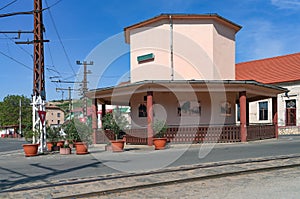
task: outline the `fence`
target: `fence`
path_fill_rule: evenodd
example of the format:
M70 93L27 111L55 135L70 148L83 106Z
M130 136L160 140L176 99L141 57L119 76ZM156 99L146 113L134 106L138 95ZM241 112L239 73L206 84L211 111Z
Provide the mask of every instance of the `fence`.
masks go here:
M240 136L240 126L236 125L231 125L229 126L210 126L188 127L169 127L166 132L165 136L168 142L175 143L232 143L241 141ZM247 141L259 140L264 139L275 138L275 125L253 125L247 126ZM130 129L126 131L126 144L147 145L147 131L146 127L141 129ZM97 131L96 138L96 143L108 143L109 141L114 139L114 134L108 130L103 131Z
M172 127L168 128L165 137L167 138L168 142L175 143L214 143L218 142L221 143L236 142L240 142L239 126L216 126L214 127ZM148 135L147 134L147 129L143 128L144 129L130 129L126 131L126 144L132 144L143 145L147 144ZM109 141L114 139L114 135L111 131L107 130L105 131L97 131L96 136L96 143L108 143Z
M263 125L253 125L247 126L247 141L260 140L264 139L275 138L275 125L269 124L265 124Z

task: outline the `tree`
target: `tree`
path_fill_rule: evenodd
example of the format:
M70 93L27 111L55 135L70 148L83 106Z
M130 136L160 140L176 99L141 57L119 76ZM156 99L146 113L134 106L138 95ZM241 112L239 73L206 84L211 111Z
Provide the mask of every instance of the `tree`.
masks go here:
M107 113L103 118L103 129L110 129L115 135L115 140L120 139L121 133L127 128L129 124L125 116L123 115L122 114L120 109L118 108L116 108L113 113Z
M21 108L22 114L22 125L23 125L27 128L31 128L32 126L32 111L31 104L30 106L31 101L30 99L22 95L23 96L15 95L7 95L3 100L3 102L0 102L0 126L14 125L18 125L19 123L19 114L20 108L19 103L21 98L21 104L22 104Z

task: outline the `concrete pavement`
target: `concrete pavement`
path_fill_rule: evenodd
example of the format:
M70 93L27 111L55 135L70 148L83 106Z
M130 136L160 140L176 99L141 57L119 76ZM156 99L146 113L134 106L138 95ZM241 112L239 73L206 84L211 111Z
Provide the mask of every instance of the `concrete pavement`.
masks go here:
M140 173L167 168L171 168L190 167L198 164L207 164L228 161L236 161L239 159L254 159L282 155L286 155L299 153L300 149L300 137L282 137L278 140L268 140L256 142L229 144L220 144L214 145L211 151L203 158L199 158L199 152L202 145L170 145L168 149L161 151L154 151L153 147L126 145L126 152L120 153L104 152L104 145L98 145L91 147L89 155L79 156L73 154L69 156L64 156L57 154L41 155L41 156L26 158L21 150L0 153L0 177L1 187L0 191L12 190L18 188L29 188L36 185L55 184L59 182L76 181L81 181L85 179L101 178L108 176L125 175L129 173ZM57 197L48 193L47 197ZM11 196L3 193L1 196ZM165 178L170 180L170 175ZM53 194L53 188L50 193ZM179 174L184 176L187 174ZM138 181L145 181L141 179ZM83 186L90 186L86 184Z

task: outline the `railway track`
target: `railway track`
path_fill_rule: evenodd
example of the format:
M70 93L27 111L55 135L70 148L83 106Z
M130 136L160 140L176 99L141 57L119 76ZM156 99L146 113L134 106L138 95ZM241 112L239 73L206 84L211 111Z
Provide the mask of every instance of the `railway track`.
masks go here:
M272 157L230 161L210 163L172 168L167 168L154 171L148 171L136 173L100 176L82 179L70 179L62 181L54 181L42 184L39 182L33 183L23 187L18 187L0 191L0 196L15 197L27 195L31 196L57 198L87 198L93 196L97 196L126 192L132 190L142 189L146 188L189 182L220 178L229 176L240 175L263 172L300 167L300 154L295 154L293 155Z

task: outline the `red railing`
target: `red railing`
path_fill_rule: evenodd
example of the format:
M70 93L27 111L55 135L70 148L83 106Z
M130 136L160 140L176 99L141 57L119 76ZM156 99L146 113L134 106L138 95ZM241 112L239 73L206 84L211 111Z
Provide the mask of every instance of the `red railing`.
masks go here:
M275 138L275 125L269 124L265 124L263 125L253 125L247 126L247 141L259 140L266 139Z
M240 142L240 126L234 125L228 126L215 126L207 127L209 126L193 127L169 127L166 132L165 136L169 142L174 143L227 143ZM275 125L251 125L247 127L247 141L266 139L275 137ZM147 128L142 128L140 129L132 129L126 130L126 144L147 145ZM96 143L107 143L111 140L115 139L114 134L108 130L103 131L97 131L96 136Z

